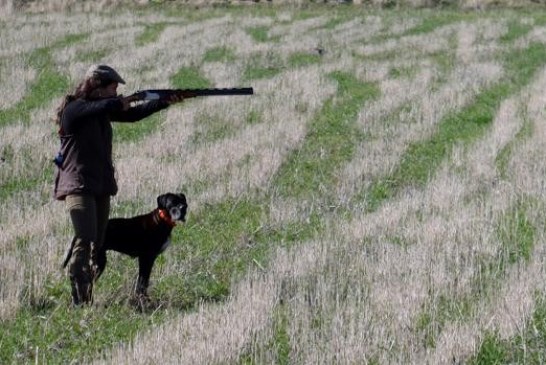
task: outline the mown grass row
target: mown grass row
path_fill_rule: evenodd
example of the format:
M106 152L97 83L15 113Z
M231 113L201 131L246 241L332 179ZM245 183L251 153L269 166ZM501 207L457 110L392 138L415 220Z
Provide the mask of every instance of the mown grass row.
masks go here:
M0 128L18 123L25 125L36 121L31 121L30 117L32 112L46 105L54 99L59 97L67 90L69 83L68 77L59 73L54 64L52 57L53 52L85 40L89 36L85 34L72 34L64 37L46 47L39 48L31 52L24 60L28 66L37 70L38 75L25 96L15 105L0 112ZM53 174L53 162L37 171L33 171L25 176L13 176L0 182L0 199L4 200L8 197L22 191L29 191L47 182ZM0 145L0 156L3 160L3 167L13 165L24 159L25 155L16 155L9 145ZM53 118L51 120L52 130L54 130Z
M18 121L28 123L32 111L44 106L46 102L69 91L69 79L57 72L50 53L56 50L87 40L88 34L71 34L49 46L38 49L30 54L28 58L29 66L40 71L38 79L34 82L26 96L14 106L0 113L0 126L14 123ZM317 55L301 54L296 53L290 56L286 65L279 63L278 67L267 66L271 63L261 56L247 66L243 80L248 81L275 76L288 67L303 66L321 61ZM161 123L162 116L156 114L138 123L130 125L114 124L115 134L115 143L141 140L155 131ZM0 187L3 196L11 195L19 191L31 189L45 182L51 174L52 166L48 166L36 177L15 178L3 181ZM211 87L211 82L201 77L197 68L184 68L171 78L172 87L187 88L198 88ZM168 25L174 24L169 22L160 22L145 26L144 31L136 38L135 45L140 46L155 42ZM234 56L230 49L223 48L209 50L205 55L202 62L230 61ZM98 62L107 50L103 49L98 51L84 54L78 57L89 58L89 62ZM0 157L4 158L4 162L10 164L8 146L0 150ZM295 19L304 19L317 11L307 10L299 14ZM338 20L347 17L341 11L342 15L336 15ZM253 30L249 27L248 31L253 35ZM196 17L201 19L202 15Z
M74 311L67 309L69 289L66 282L48 282L48 295L39 305L23 308L14 320L2 324L3 330L0 336L0 360L5 363L39 361L61 363L92 356L118 342L130 340L137 332L170 318L181 311L193 308L200 301L216 301L224 299L229 292L231 281L251 265L266 265L270 246L299 242L320 235L322 217L316 211L309 223L294 223L279 227L267 226L262 219L267 213L268 196L258 200L231 200L215 205L198 215L191 215L188 224L181 230L176 231L172 241L184 243L170 248L169 254L175 259L186 260L192 258L188 275L182 278L178 275L167 275L158 280L152 292L162 309L151 313L138 313L127 305L124 297L103 307ZM274 186L282 186L282 196L303 199L313 198L318 190L324 197L336 183L335 170L351 158L355 145L363 138L353 126L355 115L365 102L378 95L375 85L359 83L354 76L346 73L335 73L331 75L340 85L341 100L328 100L324 108L310 123L308 136L302 147L291 156L279 171ZM429 145L416 146L408 152L400 169L394 176L397 181L389 193L376 199L378 205L393 197L400 187L416 183L423 185L439 164L455 141L477 138L483 133L482 127L472 127L467 132L458 134L458 129L446 126L442 136ZM458 116L463 120L472 120L475 116L483 125L491 118L500 99L514 91L498 89L479 99L479 104ZM119 292L128 279L126 275L116 275L116 271L129 275L135 264L127 260L114 261L109 269L112 279L105 278L98 286L98 291ZM289 363L289 342L283 308L279 306L275 340L278 360ZM142 131L120 138L124 142L142 138L153 130L143 127ZM440 151L440 156L429 161L425 151ZM166 260L161 257L155 269L159 273ZM250 357L240 359L242 363L253 363Z
M19 314L8 332L15 336L2 339L2 343L9 345L5 348L17 349L13 352L16 358L41 358L39 348L48 349L46 360L63 362L75 357L89 356L107 344L131 337L151 321L148 317L129 312L123 302L111 305L98 317L94 311L77 312L67 311L58 304L43 300L37 307L24 308ZM201 300L220 300L227 294L234 267L241 269L249 263L237 248L230 250L222 247L227 242L239 242L241 232L260 232L260 225L252 218L260 216L261 204L246 202L229 202L210 209L207 217L194 217L196 224L184 230L184 237L175 236L174 240L188 243L180 254L184 257L198 257L200 261L216 255L209 267L197 267L200 271L184 279L181 284L179 277L166 277L160 281L155 289L158 296L162 298L168 298L169 306L175 303L178 308L187 308ZM275 236L284 241L304 238L305 229L299 227L273 233L266 231L268 240ZM66 283L49 283L49 297L66 302L68 290ZM121 133L120 141L126 141L141 138L151 131L145 124L136 133L125 135ZM243 243L249 247L242 246L243 250L260 252L259 238L251 235ZM123 284L115 281L102 283L103 289L117 291ZM45 330L42 323L35 323L36 316L44 317L53 330ZM160 311L155 316L155 320L162 320L167 311ZM71 323L84 324L83 328L68 325ZM251 259L262 261L262 257L255 255ZM18 338L26 338L28 341L18 342ZM216 254L220 247L224 254ZM156 270L161 270L161 259ZM65 327L73 328L73 331L66 331ZM258 77L265 77L262 73L258 72ZM124 275L113 275L119 279ZM187 78L183 81L187 86Z
M390 189L386 195L373 195L380 191L375 185L372 196L382 197L376 202L393 195L389 192L398 189L407 183L421 186L432 176L442 157L446 156L451 147L456 143L470 144L485 133L494 116L502 100L522 89L543 66L546 49L543 45L534 44L522 52L516 52L506 55L506 68L511 76L509 81L494 86L476 97L476 102L454 115L448 116L442 123L437 134L431 139L413 146L392 179L382 183ZM525 199L520 201L502 216L497 224L498 237L501 245L495 257L484 258L478 263L479 269L474 280L473 289L467 296L455 298L439 295L432 304L427 304L417 321L416 327L422 338L424 347L434 347L436 338L441 332L446 323L460 321L470 318L475 313L477 300L492 296L506 278L508 267L522 261L527 262L530 258L530 254L535 244L535 228L527 218L529 204ZM529 124L525 124L514 140L499 153L496 160L500 176L506 176L506 162L513 146L529 133ZM488 336L484 341L481 351L489 351L493 337ZM481 364L482 355L478 354L474 361ZM396 181L405 181L401 186L396 186Z
M85 34L73 34L65 37L55 42L50 46L39 48L30 53L26 60L28 67L32 67L38 71L38 75L36 80L31 86L29 91L22 100L10 108L3 110L0 114L0 127L20 122L27 123L30 121L30 112L45 105L53 99L62 95L68 89L69 83L69 79L65 76L61 74L55 69L51 54L55 51L83 41L89 36Z
M437 168L450 152L454 145L460 143L470 144L480 138L488 129L502 100L518 91L530 81L533 76L544 63L546 55L546 49L542 44L534 43L527 49L520 51L513 51L504 56L506 73L511 76L477 95L474 102L462 109L451 113L441 120L433 137L424 141L412 143L403 157L400 164L390 176L377 181L368 189L360 193L366 202L368 211L374 211L385 201L389 200L405 188L411 186L423 186L435 172Z
M376 84L370 83L362 83L352 75L340 72L334 72L329 76L337 81L339 93L335 100L328 100L310 126L303 145L293 154L289 157L286 163L277 173L273 185L277 187L281 195L303 198L313 198L319 201L325 201L332 187L338 183L335 173L337 168L352 158L357 144L364 139L364 135L355 124L355 120L364 103L379 96L380 92Z
M163 276L154 287L153 292L158 304L166 309L155 314L154 321L160 321L179 310L186 310L203 301L216 301L224 299L228 295L231 282L250 265L266 265L270 245L287 244L316 236L321 229L320 218L316 215L304 224L292 223L282 227L271 227L260 219L268 214L264 201L229 201L210 207L198 216L191 216L188 225L174 234L173 241L185 244L171 248L170 255L182 262L190 256L190 270L184 278L174 274ZM71 315L63 305L69 300L67 282L59 283L49 283L49 293L38 307L23 308L13 322L4 324L15 337L1 338L0 342L11 342L13 354L25 353L32 358L32 349L50 346L52 350L43 355L50 361L62 361L89 356L104 347L102 340L95 341L96 336L104 336L116 342L129 339L138 331L151 322L148 316L135 313L128 315L124 299L102 309L106 318L118 318L115 325L93 314L84 317ZM289 180L294 170L301 165L315 164L316 154L311 144L319 142L336 153L340 143L345 152L341 154L331 153L321 163L319 178L311 178L313 189L319 182L324 189L335 184L332 174L336 167L351 157L350 151L354 149L355 138L347 138L347 133L351 134L357 113L366 99L377 95L377 89L367 84L361 84L350 74L335 73L331 76L338 81L343 97L335 104L331 99L310 125L308 138L312 143L306 143L296 159L290 159L279 173L284 186L288 188L293 182ZM57 323L66 317L79 322L85 322L88 329L84 340L62 345L63 351L59 351L50 343L64 342L63 327L52 326L44 333L43 323L35 321L37 316L46 316L49 323ZM113 280L103 279L96 290L116 292L126 284L126 279L115 275ZM193 73L186 70L175 76L175 80L179 78L187 85L187 80L193 78ZM285 192L285 196L301 194L307 188L302 185ZM116 265L115 259L109 270L124 270L121 266L134 265L126 261ZM142 129L139 134L122 137L128 140L141 137L148 132ZM156 270L161 271L165 259L159 258ZM28 338L28 343L17 344L16 337ZM12 360L8 353L3 353L2 358L8 362ZM311 169L306 175L313 177ZM120 332L115 328L124 328Z
M537 365L546 363L546 300L543 293L539 294L537 292L535 300L536 306L532 316L523 327L521 333L510 338L506 339L501 339L500 335L495 331L491 331L486 334L476 354L471 358L469 363L474 364L528 364Z
M495 222L496 234L499 244L496 255L476 257L476 271L470 283L470 290L462 295L455 297L442 293L435 295L433 300L423 305L423 310L417 318L415 327L424 347L435 348L437 338L442 332L448 323L455 323L467 320L478 315L479 305L481 301L496 297L496 294L508 278L508 270L515 265L529 262L536 241L537 229L528 218L528 212L533 203L526 200L517 202ZM491 340L486 338L485 342Z

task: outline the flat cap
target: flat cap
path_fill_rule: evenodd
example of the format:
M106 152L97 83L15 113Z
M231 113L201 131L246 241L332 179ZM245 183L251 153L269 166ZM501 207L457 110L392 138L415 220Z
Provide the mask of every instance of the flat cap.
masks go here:
M97 78L104 81L110 81L117 82L121 84L125 84L125 82L121 76L111 67L106 65L101 64L97 64L91 66L86 73L86 78L90 78L92 77Z

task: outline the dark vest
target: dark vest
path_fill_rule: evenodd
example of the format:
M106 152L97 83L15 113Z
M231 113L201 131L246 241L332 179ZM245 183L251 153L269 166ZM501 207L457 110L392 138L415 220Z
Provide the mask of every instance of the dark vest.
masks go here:
M55 180L54 197L59 200L63 200L68 194L90 194L96 196L114 196L118 190L112 158L112 121L127 122L134 122L142 119L157 111L168 107L167 103L160 101L151 101L128 109L123 112L123 104L118 97L98 100L90 100L78 99L71 102L65 107L61 120L61 128L59 133L61 141L61 145Z

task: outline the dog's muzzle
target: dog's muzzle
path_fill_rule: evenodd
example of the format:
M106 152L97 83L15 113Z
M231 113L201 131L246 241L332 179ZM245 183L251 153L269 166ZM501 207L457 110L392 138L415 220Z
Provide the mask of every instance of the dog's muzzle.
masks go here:
M169 210L169 214L172 220L175 221L180 221L185 222L185 214L183 214L184 206L174 206L176 207L171 207Z

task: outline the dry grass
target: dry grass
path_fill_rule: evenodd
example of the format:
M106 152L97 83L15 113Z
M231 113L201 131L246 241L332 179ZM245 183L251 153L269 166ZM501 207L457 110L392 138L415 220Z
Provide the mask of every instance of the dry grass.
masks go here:
M359 116L358 122L370 140L359 146L356 157L343 168L342 183L338 185L338 195L342 201L356 191L391 172L410 143L426 138L435 131L435 124L451 111L456 110L471 101L473 96L499 79L502 73L501 65L480 62L479 53L485 43L491 49L495 39L502 35L502 28L496 23L486 22L478 32L478 24L471 27L461 23L460 28L449 26L450 32L441 37L423 36L412 36L412 49L424 50L427 43L432 49L448 52L450 48L445 39L456 33L458 46L455 50L456 66L447 74L428 60L423 60L422 55L411 57L404 51L404 61L382 62L381 66L388 69L409 67L414 70L415 77L393 79L385 73L380 80L382 95L380 99L363 109ZM479 42L475 42L477 35L489 34ZM406 38L401 38L399 47L405 48Z
M464 362L475 353L487 331L495 330L506 340L521 332L535 308L534 293L544 291L543 207L544 192L544 117L546 74L542 71L521 91L501 101L489 129L472 144L457 143L423 187L407 187L372 212L361 212L356 195L376 180L385 178L399 165L410 144L429 139L445 116L472 103L476 95L508 75L498 58L509 46L501 42L511 18L482 19L445 25L423 34L405 35L407 30L422 23L423 17L385 13L353 17L327 29L331 16L328 12L301 20L294 11L286 10L274 16L224 15L190 23L164 15L93 17L80 13L13 16L1 28L0 55L9 61L0 66L3 101L0 110L7 110L23 98L39 71L21 62L33 49L50 46L68 34L89 33L85 40L51 49L53 62L74 84L90 62L80 56L101 50L101 61L115 65L128 82L123 91L169 86L178 69L200 66L208 49L228 47L234 52L233 62L209 62L199 70L218 87L251 83L257 93L251 98L206 98L170 108L160 116L157 128L137 141L122 142L114 146L120 191L114 202L114 211L126 203L148 207L160 192L185 190L189 194L192 214L206 213L206 206L231 199L253 198L265 206L262 226L282 227L288 224L309 224L312 215L321 215L320 235L273 249L267 266L258 264L233 282L229 297L224 302L200 304L193 313L182 311L168 322L140 332L133 340L115 346L94 363L237 363L248 357L259 363L329 364L334 363L448 363L454 359ZM0 320L9 321L32 300L45 295L44 283L64 280L59 268L70 231L62 203L50 201L51 182L41 180L29 189L13 189L0 204ZM319 198L278 197L274 176L305 141L311 123L328 100L336 100L336 83L327 75L333 71L349 72L362 81L377 83L382 95L362 106L355 123L365 136L350 159L335 170L339 183L327 188L348 211L340 213L322 205ZM7 145L14 156L0 164L1 183L14 178L31 179L41 176L56 148L55 131L50 118L59 100L53 100L31 112L30 123L15 121L0 127L1 153ZM531 258L508 266L497 277L481 278L479 269L504 257L498 234L498 224L523 198L533 202L524 212L537 231ZM283 66L274 77L242 82L244 71L254 56L268 55L286 62L293 53L311 54L318 44L327 50L320 61L297 67ZM153 43L135 44L145 25L164 23L168 24ZM517 48L544 38L538 27L514 43ZM269 40L255 41L245 29L266 26ZM442 299L454 304L471 302L465 313L447 313ZM180 262L167 261L160 271L171 276L192 259ZM499 172L498 157L510 146L507 162L508 177ZM216 121L229 126L228 132L215 136L211 131ZM478 285L491 285L496 289L482 295L475 290ZM526 124L533 126L529 138L517 137ZM423 324L426 315L437 319L436 326ZM279 339L279 327L288 340ZM434 346L426 343L433 336Z

